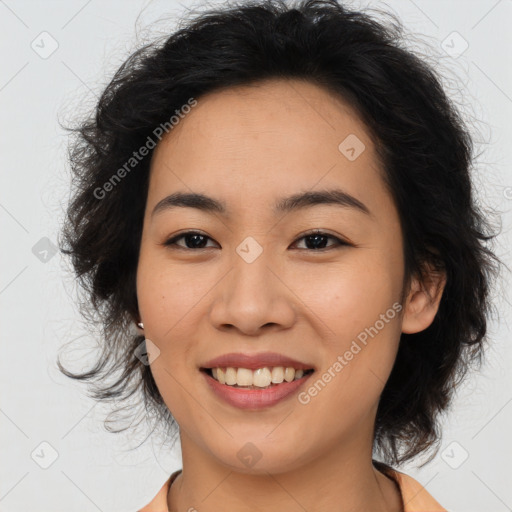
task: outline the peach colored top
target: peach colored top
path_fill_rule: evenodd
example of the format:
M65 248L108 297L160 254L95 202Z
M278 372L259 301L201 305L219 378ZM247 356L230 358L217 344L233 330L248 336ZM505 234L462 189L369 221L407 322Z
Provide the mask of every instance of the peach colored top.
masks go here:
M403 502L403 512L449 512L439 504L425 489L420 483L413 478L405 474L393 469L386 469L384 472L394 480L398 484L401 494ZM176 470L164 484L152 501L137 512L169 512L167 505L167 497L170 486L175 479L182 470Z

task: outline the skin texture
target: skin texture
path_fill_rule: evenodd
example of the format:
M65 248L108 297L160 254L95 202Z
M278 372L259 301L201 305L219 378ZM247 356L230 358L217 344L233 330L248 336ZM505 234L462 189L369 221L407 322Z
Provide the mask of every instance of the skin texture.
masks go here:
M227 352L278 352L310 364L319 369L313 379L331 367L364 329L370 327L400 299L404 275L403 244L398 214L382 179L372 140L352 107L312 83L295 80L271 80L255 85L228 89L201 97L196 107L159 143L153 155L137 276L137 294L144 333L161 351L150 367L165 402L179 424L184 468L168 494L169 510L226 511L277 510L401 511L400 495L393 482L375 469L371 461L374 422L379 398L394 363L401 332L413 333L427 328L435 317L444 282L443 277L435 274L427 287L414 280L402 308L307 405L298 402L296 394L267 409L244 411L224 403L209 390L199 369L201 363ZM299 192L337 187L348 192L369 207L372 217L355 209L331 205L320 205L275 216L271 207L278 198ZM175 191L203 193L225 202L230 217L179 207L150 216L158 201ZM250 235L264 248L260 256L248 264L235 250ZM182 237L177 243L181 248L162 245L172 236L186 230L197 230L206 236L201 250ZM337 147L351 133L365 144L365 150L352 162ZM325 238L326 249L317 249L303 234L317 228L352 244L338 246L335 239ZM257 464L248 469L236 455L250 441L262 455Z

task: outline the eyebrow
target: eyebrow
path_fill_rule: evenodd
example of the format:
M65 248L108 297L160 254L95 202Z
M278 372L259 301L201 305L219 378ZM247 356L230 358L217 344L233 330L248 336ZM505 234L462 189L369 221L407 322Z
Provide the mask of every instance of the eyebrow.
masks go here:
M329 190L310 191L297 193L277 200L273 207L273 213L276 215L304 209L317 205L334 205L346 208L351 208L372 217L373 215L367 206L355 197L340 189L327 189ZM221 201L200 193L192 193L176 192L169 195L158 202L151 213L151 217L160 212L165 211L179 207L192 208L198 209L207 213L217 213L229 218L228 210L225 203Z

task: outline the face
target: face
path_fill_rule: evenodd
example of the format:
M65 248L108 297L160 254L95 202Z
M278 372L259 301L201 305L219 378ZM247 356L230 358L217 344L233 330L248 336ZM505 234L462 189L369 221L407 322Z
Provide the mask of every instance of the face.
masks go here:
M372 141L352 107L309 82L276 80L205 95L162 140L153 153L137 276L137 297L145 335L160 351L150 368L165 403L180 426L182 442L208 460L242 471L266 471L277 473L308 464L342 446L369 446L377 404L395 359L403 321L399 303L404 275L403 244L398 214L383 181ZM294 392L270 406L243 409L228 402L213 392L201 367L211 359L232 352L250 354L277 352L316 369ZM289 195L340 190L356 199L361 207L346 203L305 201L290 209L274 207ZM203 194L223 204L225 212L181 205L155 206L168 196L177 192ZM253 450L262 457L252 470L242 461L244 450Z

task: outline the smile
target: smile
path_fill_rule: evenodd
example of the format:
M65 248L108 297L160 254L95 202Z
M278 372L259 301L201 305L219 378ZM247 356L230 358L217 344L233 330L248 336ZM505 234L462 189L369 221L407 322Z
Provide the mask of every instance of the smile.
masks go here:
M223 368L201 368L201 373L205 376L207 384L217 397L236 407L246 409L258 409L274 405L298 390L315 370L311 369L304 370L288 367L277 366L259 368L254 370L245 368L235 368L231 367Z
M222 384L236 387L253 388L267 388L285 382L290 382L302 378L304 374L312 373L313 369L304 370L291 367L276 366L274 367L267 367L259 368L254 370L246 368L232 368L234 367L205 369L212 377Z

